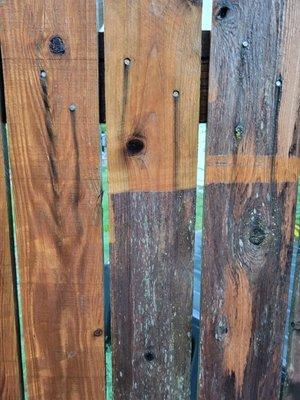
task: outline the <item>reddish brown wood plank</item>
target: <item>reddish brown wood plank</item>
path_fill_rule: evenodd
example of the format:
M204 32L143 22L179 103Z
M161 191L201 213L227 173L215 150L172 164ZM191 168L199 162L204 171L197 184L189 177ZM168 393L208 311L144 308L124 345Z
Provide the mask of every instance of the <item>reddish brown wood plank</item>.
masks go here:
M296 183L299 166L297 116L299 105L299 45L298 2L294 0L287 2L280 0L254 1L246 0L242 2L229 1L225 3L214 1L214 18L211 43L206 179L204 214L203 268L202 273L201 363L199 399L212 400L220 399L229 400L275 400L279 397L280 381L281 352L284 335L296 196Z
M17 330L16 323L18 316L14 293L13 262L10 234L8 215L9 208L7 192L6 181L4 158L4 153L6 137L6 129L3 120L3 114L0 110L0 206L0 311L0 399L17 400L21 399L21 377L19 361L20 360ZM2 63L0 51L0 93L3 93ZM4 99L0 94L0 109L4 108Z
M201 123L206 123L207 121L208 92L209 61L210 47L210 31L202 31L202 41L201 64L200 89L200 98L199 121ZM105 104L104 69L105 58L104 57L104 33L100 32L98 35L99 51L99 110L100 122L104 124L106 120L105 111Z
M208 92L208 85L209 63L210 35L210 31L202 31L202 43L201 66L200 93L201 93L200 100L199 123L207 123L207 114ZM105 87L104 80L105 76L104 59L104 33L99 31L98 36L99 62L99 117L100 123L106 123L105 108ZM5 110L3 106L2 110L3 114L4 122L6 122Z
M133 2L129 0L107 0L105 4L105 43L106 75L106 101L109 161L109 184L111 208L111 265L113 369L114 391L115 400L166 399L189 399L189 383L190 365L193 259L193 249L197 155L197 136L199 116L199 97L201 56L201 2L184 0L141 0Z
M100 209L98 121L98 68L95 2L75 0L25 1L10 0L6 2L1 15L3 58L13 186L15 205L16 227L25 348L28 392L30 400L52 399L104 399L104 350L102 288L102 255Z

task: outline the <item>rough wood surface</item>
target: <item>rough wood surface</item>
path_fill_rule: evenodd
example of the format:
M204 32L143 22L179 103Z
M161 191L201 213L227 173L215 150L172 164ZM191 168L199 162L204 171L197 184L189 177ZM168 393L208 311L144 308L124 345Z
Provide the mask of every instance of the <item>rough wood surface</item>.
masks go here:
M5 82L5 88L16 221L16 231L26 357L27 385L30 400L79 399L104 399L104 355L102 287L102 251L100 221L100 209L97 72L98 68L95 2L74 0L26 1L10 0L1 5L1 37Z
M201 57L201 2L184 0L141 0L134 2L127 0L107 0L105 6L106 111L108 132L109 180L111 210L111 265L113 369L114 395L116 400L189 399L190 349L191 345L190 328L192 305L193 249L197 155L197 136L199 116L199 96Z
M293 297L290 320L289 331L289 347L286 377L284 384L284 387L282 399L287 400L296 400L300 398L300 246L298 249L296 264L295 278L293 290Z
M199 121L201 123L207 123L208 92L209 63L210 51L210 31L202 31L202 38L201 65L200 88L200 98ZM99 51L99 115L101 124L106 122L105 109L105 99L104 74L105 70L104 65L105 61L104 52L104 33L100 32L98 35Z
M199 399L212 400L246 400L277 399L279 395L281 356L287 302L296 194L296 181L299 170L299 134L297 120L299 108L299 5L297 0L286 1L280 0L254 1L246 0L242 2L214 2L214 18L211 43L206 182L204 213L203 269L202 274L201 361ZM295 170L290 173L291 165Z
M289 328L289 345L287 363L286 377L283 390L282 400L296 400L300 399L300 275L300 248L298 248L293 295ZM286 53L287 64L286 69L293 78L289 80L289 89L288 94L285 98L287 110L291 104L290 100L292 96L298 96L298 107L296 121L293 119L290 123L295 123L294 128L294 137L295 145L293 150L295 155L300 156L300 53L299 49L300 27L298 22L300 17L300 5L295 3L290 9L287 20L288 28L287 32L289 43L289 47ZM299 167L298 172L299 175Z
M207 123L208 90L209 63L210 37L210 31L202 31L202 43L201 66L200 93L201 94L200 99L199 122L202 123ZM106 123L105 108L105 85L104 80L105 74L105 70L104 63L105 65L104 54L104 35L103 31L98 33L99 69L99 119L101 123ZM4 122L6 122L6 116L4 106L2 109L3 114Z
M7 197L6 178L4 159L4 152L6 137L6 131L1 112L0 110L0 311L0 398L10 400L21 400L21 378L19 362L19 349L16 323L18 316L15 302L14 289L13 256L11 252L10 231L8 215L9 206ZM4 105L4 99L1 95L3 87L1 53L0 54L0 104Z

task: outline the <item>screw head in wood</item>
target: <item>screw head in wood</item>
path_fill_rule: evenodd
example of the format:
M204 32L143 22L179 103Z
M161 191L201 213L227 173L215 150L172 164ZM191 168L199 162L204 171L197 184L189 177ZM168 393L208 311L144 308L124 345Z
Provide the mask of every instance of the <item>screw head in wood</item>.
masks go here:
M42 70L41 72L40 70L40 77L43 79L45 79L47 75L46 71Z
M173 95L174 98L178 98L180 94L178 90L174 90L172 95Z
M72 113L73 112L76 110L76 105L74 104L70 104L69 109Z
M130 66L131 64L131 59L129 58L125 58L124 61L124 65L126 66Z

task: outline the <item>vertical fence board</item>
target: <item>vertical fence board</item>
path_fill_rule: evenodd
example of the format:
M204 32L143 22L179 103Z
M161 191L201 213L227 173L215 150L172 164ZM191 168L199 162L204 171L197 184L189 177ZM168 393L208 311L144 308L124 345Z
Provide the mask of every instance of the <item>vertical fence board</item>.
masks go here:
M13 271L8 214L8 205L4 159L5 124L2 122L3 112L2 114L4 100L3 95L3 86L1 60L1 53L0 55L0 303L1 307L0 322L0 399L17 400L21 399L21 379L19 365L18 342L16 327L17 313L13 288L14 283L13 276Z
M286 375L286 379L284 383L283 394L282 398L285 400L295 400L299 399L300 395L300 326L300 264L300 248L299 246L297 255L295 276L293 297L290 322L289 330L290 328L289 346L287 368Z
M1 17L4 72L16 221L16 230L25 345L28 394L30 399L104 399L104 359L102 286L102 261L99 173L98 114L97 76L98 71L95 1L40 1L30 0L23 2L12 0L5 3Z
M300 158L300 68L300 52L299 48L300 32L299 17L300 19L300 10L299 3L293 3L287 15L288 37L288 41L289 45L285 53L285 66L286 70L293 79L289 79L289 95L285 98L287 110L293 109L297 104L291 102L292 96L298 96L298 108L296 109L297 115L296 122L294 118L290 119L291 129L294 123L294 139L295 145L293 151ZM289 329L289 349L288 353L286 377L283 394L283 400L296 400L300 398L300 308L300 250L298 247L295 276L293 299Z
M189 399L190 341L190 331L193 264L193 250L197 148L197 132L199 117L199 104L201 28L201 2L184 0L164 1L158 0L122 1L107 0L105 4L106 111L108 132L110 209L111 215L111 261L113 377L115 399Z
M299 86L295 80L299 78L299 35L297 14L298 0L287 1L279 0L255 1L246 0L242 2L231 1L221 4L215 0L211 44L208 128L206 166L206 185L204 215L204 238L202 282L202 290L200 399L241 399L246 400L277 399L279 395L281 354L286 313L296 194L297 174L299 170L299 158L297 152L298 131L295 127L299 108ZM293 57L298 60L295 64L296 70L290 67Z

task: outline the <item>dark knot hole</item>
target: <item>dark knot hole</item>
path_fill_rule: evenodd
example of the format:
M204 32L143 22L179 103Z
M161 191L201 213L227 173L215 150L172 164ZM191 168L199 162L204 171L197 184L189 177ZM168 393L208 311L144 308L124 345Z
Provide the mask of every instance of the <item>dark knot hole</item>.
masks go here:
M49 48L51 52L51 53L61 55L65 53L65 45L63 39L59 36L55 36L51 38L49 44Z
M265 240L266 234L264 230L260 227L255 227L251 230L249 239L252 244L258 246Z
M222 6L218 11L216 17L218 20L222 20L222 19L226 18L227 14L229 10L230 9L226 6Z
M143 151L145 147L145 143L144 142L141 138L135 137L133 137L128 140L126 144L126 152L128 156L134 156L138 155Z
M155 355L152 353L154 352L148 351L144 354L144 359L145 357L146 361L151 362L155 359Z

